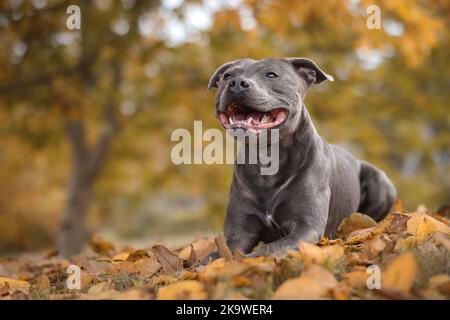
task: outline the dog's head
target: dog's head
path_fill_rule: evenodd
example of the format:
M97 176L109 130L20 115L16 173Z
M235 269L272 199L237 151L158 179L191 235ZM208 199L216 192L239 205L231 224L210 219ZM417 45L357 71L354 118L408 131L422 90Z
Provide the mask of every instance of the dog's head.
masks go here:
M334 81L332 77L321 70L312 60L304 58L267 58L262 60L242 59L226 63L217 69L209 82L208 89L218 88L216 96L216 115L220 120L221 124L227 129L240 129L249 130L257 135L262 129L279 128L281 134L294 132L297 128L301 113L304 99L307 90L313 83L318 84L326 80Z

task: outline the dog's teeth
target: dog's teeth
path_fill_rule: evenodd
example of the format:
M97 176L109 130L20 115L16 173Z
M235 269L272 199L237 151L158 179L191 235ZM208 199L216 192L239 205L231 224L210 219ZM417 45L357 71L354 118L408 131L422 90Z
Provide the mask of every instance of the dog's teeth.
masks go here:
M229 122L232 126L234 123L234 122L232 118L233 117L229 117Z
M246 121L246 125L250 125L252 121L252 117L249 117Z
M265 115L264 115L261 120L261 123L268 123L269 121L269 116Z

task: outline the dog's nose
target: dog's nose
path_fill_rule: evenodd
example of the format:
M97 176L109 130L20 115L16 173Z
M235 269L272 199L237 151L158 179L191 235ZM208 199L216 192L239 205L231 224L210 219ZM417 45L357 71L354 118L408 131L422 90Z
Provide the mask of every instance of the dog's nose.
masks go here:
M232 80L231 80L228 86L228 89L232 92L236 94L238 94L248 90L250 87L250 82L245 79L241 77L238 77Z

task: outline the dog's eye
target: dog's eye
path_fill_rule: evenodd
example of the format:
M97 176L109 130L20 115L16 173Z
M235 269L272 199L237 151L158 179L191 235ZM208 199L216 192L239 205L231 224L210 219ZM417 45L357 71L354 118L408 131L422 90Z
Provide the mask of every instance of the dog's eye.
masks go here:
M227 73L225 75L224 73L223 80L228 80L232 77L231 74Z
M279 76L273 72L270 72L266 74L266 77L269 78L276 78Z

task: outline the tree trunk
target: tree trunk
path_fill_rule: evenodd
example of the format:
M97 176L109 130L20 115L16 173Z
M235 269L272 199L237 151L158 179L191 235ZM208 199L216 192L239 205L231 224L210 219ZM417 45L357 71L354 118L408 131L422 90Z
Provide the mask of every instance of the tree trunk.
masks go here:
M92 196L92 185L95 179L88 179L87 172L78 172L78 170L73 170L70 185L68 191L68 196L67 203L60 231L59 246L60 254L67 257L80 253L89 237L89 233L86 224L86 217Z
M97 144L92 149L88 147L85 141L85 133L83 121L79 120L70 122L67 128L67 132L72 152L72 169L68 191L66 210L65 211L60 230L59 241L59 251L62 256L69 257L80 253L89 238L89 234L86 223L86 217L91 202L94 185L101 167L102 167L113 132L111 128L104 131Z
M97 179L100 170L105 160L108 148L113 137L119 128L116 113L118 102L118 97L113 93L109 95L109 101L104 107L103 112L103 123L104 127L96 144L91 147L87 144L85 137L85 129L82 117L69 121L67 127L67 135L71 147L72 161L72 168L67 199L67 204L60 230L59 239L59 251L62 256L68 257L80 253L89 237L89 234L86 223L86 218L93 194L93 188ZM121 64L117 61L113 60L111 64L111 69L113 72L112 86L115 94L119 87L122 73ZM60 99L67 105L68 105L63 96L60 94Z

